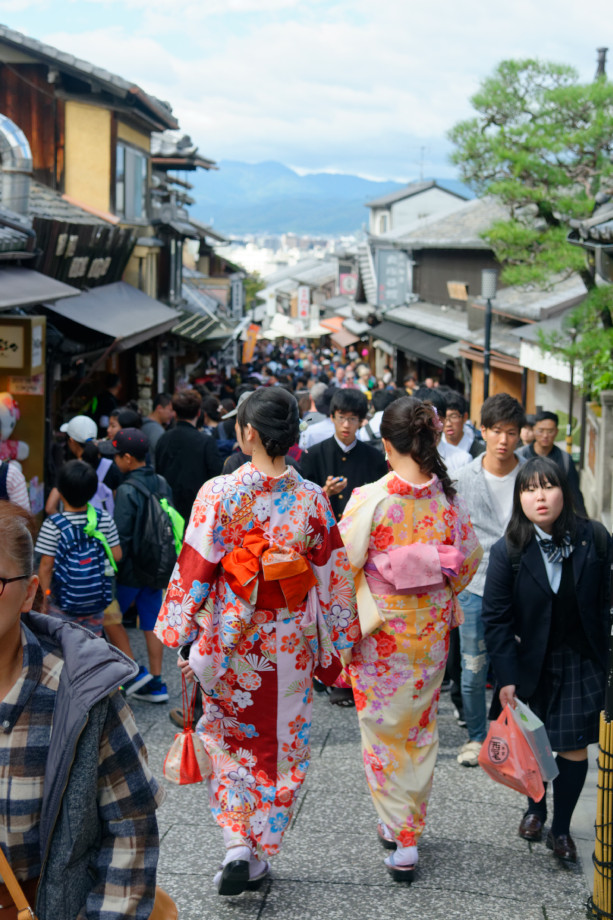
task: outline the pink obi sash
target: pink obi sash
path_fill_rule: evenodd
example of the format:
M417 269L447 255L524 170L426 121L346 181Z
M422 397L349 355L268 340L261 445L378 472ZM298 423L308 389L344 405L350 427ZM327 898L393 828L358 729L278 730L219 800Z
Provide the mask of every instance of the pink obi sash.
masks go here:
M380 553L369 553L364 569L368 585L372 593L380 596L425 593L433 592L445 586L448 577L457 575L465 558L463 554L453 546L444 544L432 545L416 543Z

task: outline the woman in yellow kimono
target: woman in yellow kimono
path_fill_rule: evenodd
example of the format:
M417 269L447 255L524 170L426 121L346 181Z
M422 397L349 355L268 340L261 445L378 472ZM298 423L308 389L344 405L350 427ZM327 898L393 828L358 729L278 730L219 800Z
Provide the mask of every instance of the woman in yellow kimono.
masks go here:
M454 597L470 583L482 554L465 507L455 491L437 451L442 425L433 407L411 397L403 397L386 408L381 422L381 434L392 471L378 481L355 490L339 525L355 577L362 639L354 648L349 670L361 729L364 767L378 818L378 832L385 849L395 850L384 861L395 880L412 881L417 860L417 842L423 831L438 747L437 717L439 696L448 652L450 629L459 624L462 613Z

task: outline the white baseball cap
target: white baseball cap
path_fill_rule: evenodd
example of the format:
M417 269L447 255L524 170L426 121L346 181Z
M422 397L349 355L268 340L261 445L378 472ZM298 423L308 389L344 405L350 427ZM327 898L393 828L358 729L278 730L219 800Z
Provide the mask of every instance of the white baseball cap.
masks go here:
M75 441L82 444L97 437L98 428L95 422L89 417L82 415L78 415L60 427L60 432L65 433Z

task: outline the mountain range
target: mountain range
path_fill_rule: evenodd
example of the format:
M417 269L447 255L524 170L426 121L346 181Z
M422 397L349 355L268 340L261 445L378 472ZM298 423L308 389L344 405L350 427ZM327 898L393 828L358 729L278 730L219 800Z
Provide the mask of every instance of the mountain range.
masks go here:
M316 173L301 175L283 164L271 161L253 164L229 160L221 160L216 171L198 171L187 178L194 187L191 193L196 202L190 209L191 215L225 234L271 233L276 234L291 232L302 234L331 236L354 233L362 229L369 219L365 202L403 188L404 182L370 180L356 175L337 173ZM453 191L467 190L456 180L441 180L441 184Z

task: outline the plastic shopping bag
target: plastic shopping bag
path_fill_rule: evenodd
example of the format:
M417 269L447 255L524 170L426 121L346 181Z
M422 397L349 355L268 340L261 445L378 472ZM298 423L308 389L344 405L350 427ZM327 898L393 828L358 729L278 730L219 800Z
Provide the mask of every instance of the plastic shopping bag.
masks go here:
M521 793L537 802L542 799L545 791L538 764L526 739L518 727L508 704L497 720L490 723L490 727L478 757L479 764L492 779Z
M164 777L171 782L178 784L191 784L201 782L211 776L211 767L210 760L200 737L193 731L192 726L196 698L200 686L195 682L190 699L185 678L182 676L183 688L183 700L184 728L182 732L177 733L164 762L163 769Z
M555 760L544 724L538 716L531 710L529 706L516 698L516 708L511 710L516 723L526 739L535 757L543 780L551 781L557 777L559 770Z

